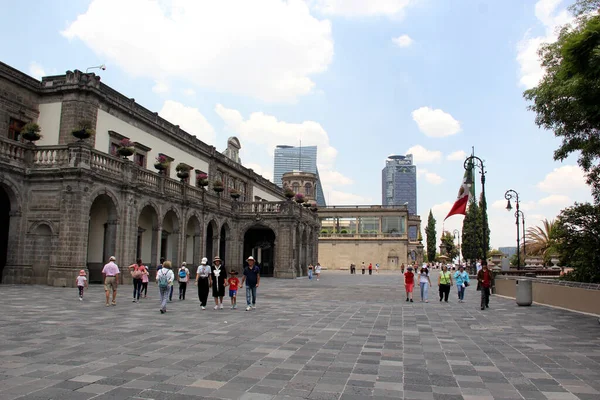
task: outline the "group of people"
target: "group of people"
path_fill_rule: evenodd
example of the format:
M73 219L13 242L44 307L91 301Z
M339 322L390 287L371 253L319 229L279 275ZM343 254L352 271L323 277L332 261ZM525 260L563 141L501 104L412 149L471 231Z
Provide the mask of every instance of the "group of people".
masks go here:
M448 303L449 294L452 286L456 284L459 304L464 302L466 289L470 286L470 278L463 265L459 266L457 271L453 273L449 270L447 265L443 265L438 276L438 281L439 301ZM428 264L422 266L417 273L418 266L408 266L405 272L402 264L406 297L406 302L413 302L413 293L417 274L420 290L421 302L428 303L428 295L429 289L432 285L430 277L430 270L431 266ZM477 273L477 290L481 292L481 311L489 307L489 299L494 277L492 272L488 267L487 262L483 261Z
M318 261L314 267L312 264L309 264L308 269L308 279L311 280L313 279L313 269L314 271L314 275L316 275L316 280L319 281L322 267L321 266L319 262Z
M222 264L220 257L215 256L212 265L208 265L208 260L205 256L197 268L194 283L198 288L198 296L202 310L206 310L209 292L211 288L215 304L214 310L223 309L223 302L227 286L231 304L231 309L237 309L237 291L246 283L246 312L256 308L257 289L260 282L260 269L252 255L245 260L247 264L243 269L243 276L241 282L237 277L237 271L232 269L228 272ZM175 273L171 261L160 258L160 264L157 268L155 279L158 286L160 297L160 312L164 314L167 310L167 302L172 300L175 282L178 281L179 293L179 300L185 300L188 283L190 282L190 271L184 261ZM115 259L112 255L102 270L106 302L106 307L115 306L120 271ZM150 272L143 264L141 259L137 259L136 263L126 267L131 274L133 282L133 302L139 302L141 295L146 298ZM85 270L81 270L76 279L76 283L79 293L79 301L83 300L84 289L87 288L88 284Z
M361 265L362 275L365 275L365 271L368 270L368 274L372 276L373 270L375 268L376 273L378 273L379 269L379 263L376 263L374 267L373 267L372 263L369 263L368 268L366 265L364 261L363 261ZM356 274L356 265L351 263L350 268L350 273L352 274Z

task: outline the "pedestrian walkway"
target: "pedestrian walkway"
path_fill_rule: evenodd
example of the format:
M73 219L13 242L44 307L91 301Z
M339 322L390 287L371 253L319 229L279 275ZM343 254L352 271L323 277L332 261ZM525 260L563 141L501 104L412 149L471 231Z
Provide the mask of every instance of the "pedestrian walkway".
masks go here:
M347 272L324 271L320 281L261 279L256 310L246 312L243 308L201 311L193 289L188 291L187 301L172 301L165 315L159 313L158 289L152 284L149 289L150 298L131 303L132 286L120 286L116 307L104 307L103 288L93 284L79 303L77 289L36 286L0 286L4 306L0 318L0 399L256 399L376 399L469 400L499 399L600 400L600 327L597 318L542 306L517 307L513 300L492 296L489 310L481 311L474 285L467 290L466 303L459 304L453 287L448 304L438 302L437 287L431 289L429 303L406 303L400 274L351 275Z

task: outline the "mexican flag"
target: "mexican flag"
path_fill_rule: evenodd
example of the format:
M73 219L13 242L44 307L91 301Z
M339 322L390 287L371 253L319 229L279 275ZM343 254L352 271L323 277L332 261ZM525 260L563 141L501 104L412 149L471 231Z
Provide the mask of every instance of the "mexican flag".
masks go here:
M444 221L451 216L456 215L466 215L467 206L472 195L474 195L473 176L474 167L472 161L465 172L463 178L462 183L459 189L457 199L444 220Z

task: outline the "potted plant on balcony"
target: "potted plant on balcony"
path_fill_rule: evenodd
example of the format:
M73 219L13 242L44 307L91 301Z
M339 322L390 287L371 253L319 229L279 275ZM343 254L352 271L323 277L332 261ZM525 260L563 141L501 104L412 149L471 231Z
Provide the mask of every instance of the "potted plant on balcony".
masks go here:
M23 126L23 127L20 132L20 133L23 138L23 139L27 140L31 143L33 142L41 139L42 135L40 134L41 130L40 126L37 123L31 122Z
M81 141L89 138L96 133L91 122L86 120L81 120L78 124L76 128L72 131L72 135Z
M216 193L220 193L223 192L224 189L223 182L219 180L215 180L213 183L213 189Z
M177 176L177 177L183 180L187 179L189 176L189 172L191 168L191 167L184 163L180 163L176 166Z
M134 143L128 139L127 138L123 138L119 143L119 148L117 149L117 153L125 158L126 158L134 154L135 149L134 147Z
M208 175L205 173L199 171L199 170L195 171L197 172L196 179L197 185L204 188L204 187L208 186Z
M241 195L241 192L238 190L234 188L230 188L229 191L230 197L235 200L239 199Z
M311 206L310 200L306 199L305 199L304 203L301 204L305 207L308 208Z
M302 193L298 193L296 194L295 195L295 201L299 204L301 204L305 202L305 198L303 194Z
M166 156L161 154L162 155L157 156L154 165L155 169L159 171L163 171L167 169L169 165L169 161L167 157Z
M284 190L284 196L289 200L290 200L295 197L295 193L291 188L287 187Z
M310 202L310 210L314 212L316 212L318 209L317 202L313 200L311 201Z

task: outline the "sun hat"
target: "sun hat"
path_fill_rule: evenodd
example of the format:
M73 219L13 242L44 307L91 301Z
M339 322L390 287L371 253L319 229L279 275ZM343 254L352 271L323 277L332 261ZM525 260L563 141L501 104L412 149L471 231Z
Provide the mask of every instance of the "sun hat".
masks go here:
M83 269L79 271L79 275L81 276L85 276L86 274L84 270Z
M116 260L115 256L111 256L109 259L109 261L116 261Z
M221 260L219 256L215 256L213 260L214 262L218 261L222 261Z
M250 256L245 260L247 261L251 260L254 261L256 260L252 257L254 256Z
M202 266L203 265L206 265L208 261L209 260L205 257L203 257L201 261Z

